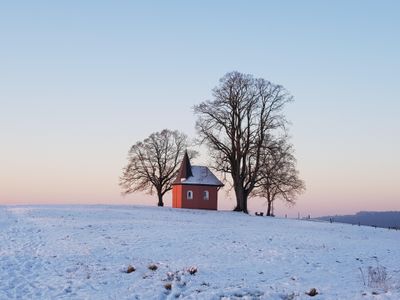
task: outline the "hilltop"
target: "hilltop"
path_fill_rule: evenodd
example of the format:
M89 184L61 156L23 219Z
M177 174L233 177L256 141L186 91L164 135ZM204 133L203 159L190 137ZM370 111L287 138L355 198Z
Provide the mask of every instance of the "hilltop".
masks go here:
M400 299L400 232L391 230L334 223L250 216L241 213L130 206L0 206L0 299L54 299L58 298L87 299L322 299ZM307 293L314 287L319 294L312 298ZM387 277L376 278L373 272Z

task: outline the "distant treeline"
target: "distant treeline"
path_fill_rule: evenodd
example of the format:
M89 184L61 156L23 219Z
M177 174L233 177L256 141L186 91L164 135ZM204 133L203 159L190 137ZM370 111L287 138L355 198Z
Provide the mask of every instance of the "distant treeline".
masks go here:
M359 225L373 226L387 228L393 228L400 229L400 211L390 211L386 212L359 212L354 215L348 215L326 216L318 218L319 219L334 222L346 223L350 224Z

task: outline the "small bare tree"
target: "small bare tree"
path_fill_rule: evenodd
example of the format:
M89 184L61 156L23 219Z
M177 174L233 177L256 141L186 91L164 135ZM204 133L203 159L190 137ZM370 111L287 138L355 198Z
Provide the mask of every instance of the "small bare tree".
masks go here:
M213 168L218 171L230 174L232 178L232 182L236 197L236 206L234 210L247 213L247 201L250 194L260 181L260 171L265 144L265 139L267 135L284 128L286 122L282 112L284 105L293 99L282 86L274 84L262 78L257 79L250 75L234 72L225 75L220 81L220 85L213 89L213 100L205 101L193 108L198 117L196 127L200 136L200 140L208 145L210 155L214 162Z
M189 144L188 139L186 135L177 131L173 131L165 129L163 131L154 133L143 141L138 142L132 146L128 154L128 164L123 170L123 174L120 179L120 185L123 190L123 194L127 194L139 191L145 191L151 194L156 191L158 198L158 206L164 206L163 197L165 193L172 189L171 184L175 178L182 158ZM195 152L190 152L191 157L195 155Z
M288 143L288 138L286 135L278 139L272 139L267 147L265 147L265 151L262 156L262 161L263 161L260 173L261 178L258 187L255 191L256 195L266 198L267 204L267 210L266 215L269 216L273 215L273 204L275 200L280 199L284 201L289 205L293 205L295 202L295 198L305 190L305 183L299 178L299 174L296 168L296 160L293 154L293 148L292 144Z

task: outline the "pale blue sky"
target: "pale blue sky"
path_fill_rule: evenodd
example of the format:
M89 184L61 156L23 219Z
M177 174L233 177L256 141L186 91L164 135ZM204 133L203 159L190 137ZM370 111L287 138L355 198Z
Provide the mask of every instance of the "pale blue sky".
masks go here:
M226 72L234 70L252 74L283 85L294 95L295 101L286 109L302 176L306 181L308 190L299 200L298 206L290 210L280 206L278 213L303 214L345 213L361 210L400 210L400 57L400 1L188 1L48 1L1 1L0 9L0 203L138 203L147 198L140 195L121 198L117 182L130 144L164 128L179 129L195 137L192 106L210 97L210 91ZM234 204L231 196L221 204L226 208ZM199 163L207 163L205 154Z

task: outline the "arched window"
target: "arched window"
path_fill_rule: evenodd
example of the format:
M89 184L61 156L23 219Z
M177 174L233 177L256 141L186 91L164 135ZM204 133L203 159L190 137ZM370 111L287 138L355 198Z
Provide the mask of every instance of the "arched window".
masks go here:
M209 200L209 191L205 190L204 192L203 190L203 200Z
M189 200L193 199L193 193L190 189L188 192L187 190L187 199Z

